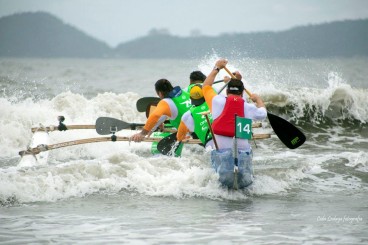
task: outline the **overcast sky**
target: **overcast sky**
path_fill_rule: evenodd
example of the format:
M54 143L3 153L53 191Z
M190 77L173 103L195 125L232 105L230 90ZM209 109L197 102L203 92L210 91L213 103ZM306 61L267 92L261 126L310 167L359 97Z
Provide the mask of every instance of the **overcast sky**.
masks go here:
M89 0L0 0L0 17L16 13L31 11L45 11L54 15L63 21L108 44L113 47L122 42L128 41L147 34L151 29L167 29L172 35L187 36L199 31L201 34L214 36L224 33L245 33L259 31L270 31L285 30L296 26L329 22L337 20L368 18L368 0L90 0Z

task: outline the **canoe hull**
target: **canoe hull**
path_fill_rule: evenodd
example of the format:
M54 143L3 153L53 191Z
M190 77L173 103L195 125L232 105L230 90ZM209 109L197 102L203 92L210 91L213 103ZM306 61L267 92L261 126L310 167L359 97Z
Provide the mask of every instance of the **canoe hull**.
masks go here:
M231 189L243 189L249 187L253 182L253 174L252 155L252 151L248 151L238 150L238 168L236 173L234 170L234 160L231 149L222 149L220 150L213 150L211 153L211 163L213 168L219 175L219 180L222 185Z

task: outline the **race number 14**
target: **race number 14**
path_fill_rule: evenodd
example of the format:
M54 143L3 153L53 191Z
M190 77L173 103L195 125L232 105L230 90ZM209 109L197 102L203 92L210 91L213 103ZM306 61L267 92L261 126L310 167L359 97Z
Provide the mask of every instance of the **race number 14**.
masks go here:
M236 132L235 136L238 138L247 139L251 139L252 137L252 120L247 118L237 117L236 118Z

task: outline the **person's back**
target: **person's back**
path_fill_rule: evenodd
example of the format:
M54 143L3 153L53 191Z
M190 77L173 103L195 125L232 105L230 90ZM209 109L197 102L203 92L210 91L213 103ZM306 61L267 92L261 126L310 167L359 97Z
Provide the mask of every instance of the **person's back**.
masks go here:
M181 119L181 122L178 129L177 136L177 141L182 141L185 137L188 132L195 133L196 137L202 142L203 146L215 148L214 147L212 139L212 135L210 131L210 125L208 125L208 121L212 123L212 118L211 114L207 115L208 119L207 122L206 116L203 114L209 112L208 106L203 96L201 85L197 84L190 89L190 95L192 107L188 111L184 113Z
M178 87L173 87L169 81L165 79L159 79L155 84L155 89L157 94L161 99L156 108L149 116L141 132L138 133L131 136L131 140L138 142L142 141L145 136L150 134L152 129L156 128L158 124L163 123L168 117L173 127L178 128L182 116L190 107L190 101L189 94Z
M232 143L235 130L235 115L255 120L262 120L266 118L267 113L262 101L257 95L254 95L254 100L257 101L257 106L247 103L242 97L244 86L240 80L235 79L231 79L227 88L227 97L216 94L208 84L204 83L203 90L204 96L209 107L214 121L212 125L215 136L219 149L231 148ZM250 148L248 140L242 139L238 143L238 148L248 149Z

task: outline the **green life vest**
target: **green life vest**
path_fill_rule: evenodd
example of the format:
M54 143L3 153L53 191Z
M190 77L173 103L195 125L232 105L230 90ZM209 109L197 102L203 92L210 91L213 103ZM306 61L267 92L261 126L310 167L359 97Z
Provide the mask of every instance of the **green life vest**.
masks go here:
M178 129L183 114L190 109L191 105L190 96L188 92L181 90L181 93L177 93L177 95L173 97L171 97L172 100L176 106L178 111L178 114L176 118L175 119L171 119L169 120L172 126Z
M173 89L172 93L169 94L169 98L173 101L177 108L178 112L178 114L176 118L172 120L171 119L169 120L170 124L170 127L175 127L176 129L178 128L183 114L190 109L191 106L189 93L180 89L178 86ZM151 136L151 137L156 138L161 138L166 137L171 134L167 132L154 132ZM160 153L157 148L157 146L158 142L153 142L151 146L151 153L154 154L158 154ZM180 156L183 148L183 144L181 144L177 150L175 152L175 156Z
M207 103L203 103L202 105L198 106L194 106L190 108L190 111L193 118L194 124L194 131L198 137L201 142L205 145L208 141L212 139L212 134L210 133L210 129L206 119L205 115L201 114L204 112L208 112L209 110ZM213 118L212 120L212 114L208 114L209 120L212 125Z

